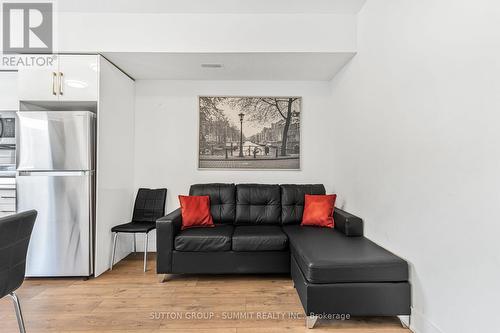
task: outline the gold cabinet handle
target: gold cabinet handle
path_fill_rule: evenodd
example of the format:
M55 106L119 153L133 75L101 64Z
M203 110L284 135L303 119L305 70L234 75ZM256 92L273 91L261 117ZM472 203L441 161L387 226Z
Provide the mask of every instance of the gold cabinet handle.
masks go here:
M64 73L60 72L59 75L59 91L60 95L63 95L64 93L63 89L64 83Z
M52 92L55 97L57 94L56 88L57 80L57 74L58 73L54 72L52 74L53 81L52 88Z

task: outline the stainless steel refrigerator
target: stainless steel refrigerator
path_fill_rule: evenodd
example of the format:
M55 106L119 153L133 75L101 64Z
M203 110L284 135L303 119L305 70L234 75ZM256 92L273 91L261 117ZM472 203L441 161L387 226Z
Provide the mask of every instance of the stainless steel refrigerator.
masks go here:
M96 118L94 113L87 111L19 111L18 115L17 156L17 187L18 211L36 209L38 213L28 250L26 275L31 277L54 276L89 276L93 274L93 250L95 167L95 136Z

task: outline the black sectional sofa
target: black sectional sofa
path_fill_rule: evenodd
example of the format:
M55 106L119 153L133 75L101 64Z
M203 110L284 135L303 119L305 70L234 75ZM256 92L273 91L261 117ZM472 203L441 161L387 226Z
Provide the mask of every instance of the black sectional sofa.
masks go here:
M307 316L307 326L312 328L317 318L337 316L393 316L410 314L410 285L408 281L408 265L404 260L379 246L363 236L363 220L336 207L334 214L335 229L300 226L303 210L305 194L326 194L322 184L308 185L218 184L192 184L189 195L209 195L211 204L211 213L216 226L212 228L194 228L181 230L182 219L180 208L157 220L157 274L180 274L185 273L208 274L290 273Z

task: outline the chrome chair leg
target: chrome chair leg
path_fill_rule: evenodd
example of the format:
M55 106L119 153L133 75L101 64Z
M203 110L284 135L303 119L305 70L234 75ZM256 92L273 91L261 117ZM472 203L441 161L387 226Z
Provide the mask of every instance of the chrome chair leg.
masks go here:
M133 243L134 241L133 246L133 251L134 253L138 252L136 250L136 235L137 234L133 233Z
M309 329L313 329L319 317L315 315L310 315L306 317L306 327Z
M403 328L405 328L410 329L411 321L411 315L407 315L403 316L398 316L401 324Z
M15 293L16 292L13 292L8 295L12 298L14 305L17 319L20 333L24 333L26 332L25 328L24 321L21 309L21 307L19 299Z
M113 242L113 246L111 259L110 270L114 269L113 268L114 261L116 248L116 244L118 233L116 232L114 233Z
M144 272L146 272L147 258L148 239L148 234L146 231L145 237L144 254Z

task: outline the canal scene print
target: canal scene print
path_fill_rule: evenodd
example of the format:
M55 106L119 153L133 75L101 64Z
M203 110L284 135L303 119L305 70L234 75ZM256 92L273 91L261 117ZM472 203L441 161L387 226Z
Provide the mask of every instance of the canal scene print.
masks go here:
M230 97L200 96L199 101L199 169L226 169L230 168L241 169L285 169L296 170L300 169L300 131L301 97Z

